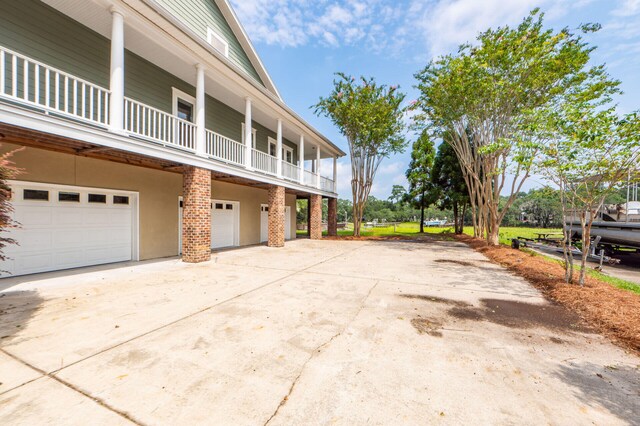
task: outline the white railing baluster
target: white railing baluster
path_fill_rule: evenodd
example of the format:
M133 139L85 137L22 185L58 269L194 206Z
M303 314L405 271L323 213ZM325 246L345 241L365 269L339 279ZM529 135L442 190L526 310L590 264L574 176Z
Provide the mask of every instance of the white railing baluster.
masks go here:
M57 72L55 75L55 108L56 110L60 110L60 82L59 75Z
M73 114L76 115L77 115L77 95L78 97L77 90L77 82L75 79L73 82Z
M94 120L94 89L90 87L89 90L89 102L90 106L89 111L89 118L92 120Z
M48 108L51 107L50 100L50 71L47 67L45 70L45 104Z
M14 55L12 58L12 95L13 97L17 97L17 57Z
M68 100L69 92L69 85L68 76L65 76L64 89L64 102L65 106L64 107L64 111L68 113L69 111L69 98Z
M29 65L28 61L25 59L23 59L23 98L27 101L29 101L29 74L28 76Z
M5 66L5 52L2 50L0 50L0 85L1 83L0 90L0 94L4 94L5 92L5 73L6 75Z
M34 68L34 101L36 104L40 104L40 74L39 65L35 63Z
M86 87L83 83L81 92L82 96L82 104L81 102L82 108L82 112L81 116L84 118L87 118L85 117L86 111Z

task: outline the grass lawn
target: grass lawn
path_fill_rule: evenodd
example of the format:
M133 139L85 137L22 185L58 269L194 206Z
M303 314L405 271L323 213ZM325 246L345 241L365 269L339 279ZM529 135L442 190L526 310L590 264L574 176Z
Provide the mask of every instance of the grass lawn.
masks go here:
M391 225L386 227L362 228L361 236L410 236L419 234L419 224L414 222L401 223L395 226ZM500 243L510 245L512 239L517 237L528 238L532 238L537 237L539 233L561 233L561 229L547 229L519 227L502 227L500 230ZM425 227L425 234L446 234L455 232L452 227ZM339 236L348 236L353 234L352 223L351 228L344 230L338 230ZM469 235L473 234L473 227L465 227L465 233ZM297 231L298 235L302 236L306 235L306 231Z

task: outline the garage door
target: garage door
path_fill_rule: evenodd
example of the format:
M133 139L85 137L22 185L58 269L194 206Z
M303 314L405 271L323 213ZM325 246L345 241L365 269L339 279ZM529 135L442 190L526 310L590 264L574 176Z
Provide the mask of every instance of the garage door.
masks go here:
M239 203L230 201L214 200L212 204L212 213L211 217L212 223L211 227L212 235L212 248L222 248L235 246L239 246L239 228L238 224L239 218Z
M11 230L7 235L17 241L19 245L10 245L5 248L5 253L10 259L0 263L0 269L7 271L14 275L20 275L131 260L134 256L134 214L137 198L135 193L103 189L28 183L24 182L12 182L12 202L14 209L13 217L20 224L19 228Z
M261 242L265 242L268 241L268 213L269 209L267 204L261 204ZM291 239L291 206L285 206L285 239L287 240Z
M211 249L239 246L239 224L240 220L239 215L240 203L236 201L222 200L211 200ZM182 197L180 197L179 206L179 255L182 251L182 222L183 204Z

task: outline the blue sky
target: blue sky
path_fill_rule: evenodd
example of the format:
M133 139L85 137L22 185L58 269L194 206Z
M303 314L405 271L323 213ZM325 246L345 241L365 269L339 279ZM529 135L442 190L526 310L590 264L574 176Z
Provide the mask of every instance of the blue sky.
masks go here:
M546 25L556 29L565 27L576 28L580 23L595 22L603 25L602 31L588 36L587 40L598 48L593 55L593 64L606 63L610 74L621 81L624 94L618 100L621 112L630 112L640 108L640 0L343 0L230 0L285 101L302 116L346 151L346 140L328 119L316 117L310 107L322 96L330 93L334 72L341 71L354 75L374 76L380 83L399 84L407 94L407 101L417 98L412 75L426 65L430 59L455 50L460 43L473 40L477 33L489 27L517 23L535 7L540 7L546 14ZM405 152L384 160L377 176L371 195L387 199L393 184L407 185L404 176L410 158L410 147ZM347 157L339 161L339 193L342 198L350 198L350 171ZM530 180L525 189L544 183L535 177Z

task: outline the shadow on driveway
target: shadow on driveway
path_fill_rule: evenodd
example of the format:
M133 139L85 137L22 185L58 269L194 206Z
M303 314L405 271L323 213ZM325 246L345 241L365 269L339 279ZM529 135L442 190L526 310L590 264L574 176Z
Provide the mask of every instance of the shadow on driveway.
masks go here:
M627 366L604 366L591 363L571 364L563 365L554 375L573 388L575 397L588 406L601 405L617 417L632 425L640 425L640 366L635 367Z
M45 299L40 296L37 291L9 291L0 293L0 348L14 340L21 330L25 329L29 321L41 307Z

